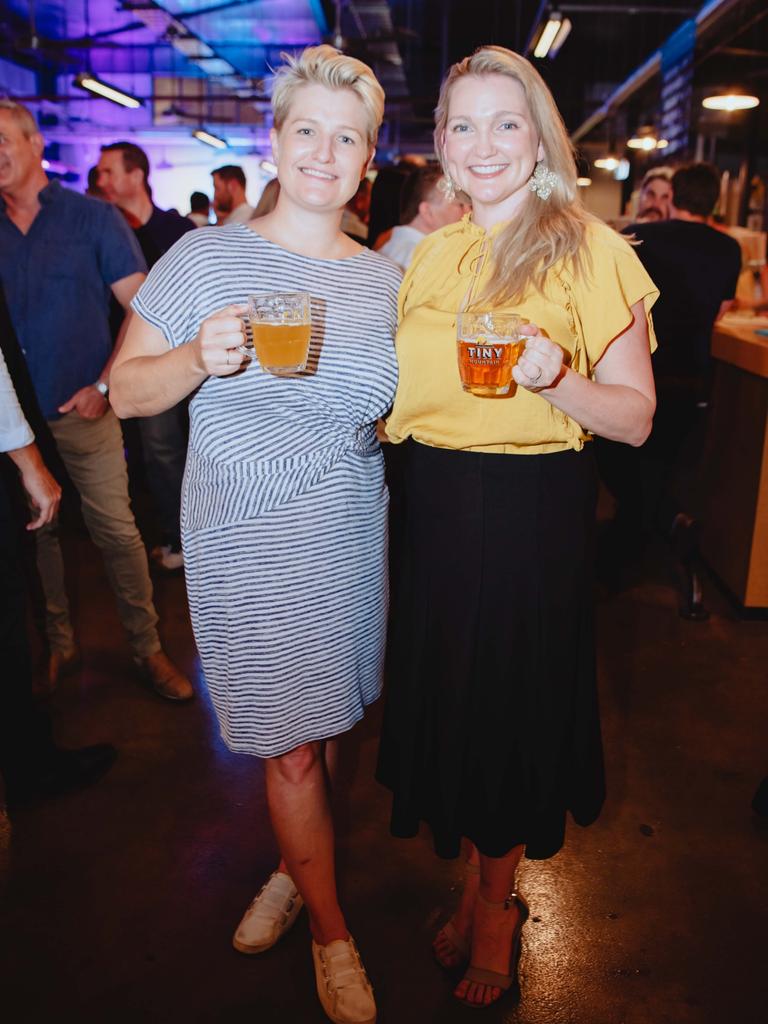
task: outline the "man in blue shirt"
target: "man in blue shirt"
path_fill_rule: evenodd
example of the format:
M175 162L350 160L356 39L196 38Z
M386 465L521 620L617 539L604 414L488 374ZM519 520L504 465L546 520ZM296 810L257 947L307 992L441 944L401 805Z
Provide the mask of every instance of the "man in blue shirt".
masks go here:
M184 234L195 229L194 223L174 210L162 210L153 203L148 183L149 161L143 150L133 142L119 141L102 147L98 167L98 183L105 199L119 207L132 228L149 268ZM162 536L161 544L152 549L152 558L159 567L167 571L180 570L183 566L180 533L180 511L181 489L186 460L188 428L187 402L183 401L165 412L138 420L147 479L158 515Z
M12 100L0 100L0 273L15 330L25 356L38 400L68 473L80 493L83 515L91 537L101 550L134 658L158 694L170 700L188 700L194 695L191 685L161 650L146 553L131 510L120 426L107 401L109 370L114 357L108 321L108 303L110 291L126 310L144 277L145 263L135 240L118 211L106 203L76 194L47 179L41 164L44 143L30 112ZM37 539L38 564L46 600L46 628L50 647L49 682L54 686L60 671L76 663L77 653L64 584L63 561L54 522L40 527Z

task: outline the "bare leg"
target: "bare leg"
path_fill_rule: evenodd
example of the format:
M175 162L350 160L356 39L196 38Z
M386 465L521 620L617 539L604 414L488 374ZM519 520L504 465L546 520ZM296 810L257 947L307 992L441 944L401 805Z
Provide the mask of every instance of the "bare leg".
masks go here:
M303 745L288 753L265 761L267 798L274 832L288 873L305 901L309 915L312 935L318 944L325 945L336 939L347 939L349 934L337 897L334 863L334 834L329 802L325 763L320 742Z
M325 767L325 772L329 789L332 790L336 777L338 765L338 741L335 739L330 739L321 742ZM277 871L290 875L285 859L281 856L277 869Z
M479 900L475 904L472 928L471 962L473 966L506 974L509 968L512 938L519 918L519 911L514 903L506 913L494 912ZM492 858L480 855L480 876L479 893L487 902L501 904L515 887L515 874L525 848L520 844L502 858ZM476 1004L488 1004L499 998L501 991L498 987L485 985L463 979L454 991L457 998Z
M465 874L459 906L449 921L469 948L471 939L472 925L480 877L479 873L480 869L479 855L476 846L467 840L463 842L463 853L466 864ZM464 957L442 929L437 934L433 943L435 954L440 964L448 969L459 966Z

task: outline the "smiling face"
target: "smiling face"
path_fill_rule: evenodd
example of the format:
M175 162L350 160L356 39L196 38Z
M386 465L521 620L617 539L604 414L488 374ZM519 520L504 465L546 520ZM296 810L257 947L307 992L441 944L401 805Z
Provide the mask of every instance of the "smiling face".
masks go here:
M41 135L37 133L27 136L13 113L7 110L0 110L0 192L11 194L20 188L35 175L41 174L41 163L44 144Z
M306 84L296 89L287 115L279 130L271 133L272 146L281 190L281 202L287 201L314 212L340 211L356 192L360 181L367 169L374 152L368 145L366 112L362 102L352 90L347 88L331 89L319 84Z
M450 91L446 129L442 141L444 159L450 178L472 199L474 219L485 226L509 219L529 196L528 183L538 160L544 155L522 86L514 78L500 74L467 75L457 80Z

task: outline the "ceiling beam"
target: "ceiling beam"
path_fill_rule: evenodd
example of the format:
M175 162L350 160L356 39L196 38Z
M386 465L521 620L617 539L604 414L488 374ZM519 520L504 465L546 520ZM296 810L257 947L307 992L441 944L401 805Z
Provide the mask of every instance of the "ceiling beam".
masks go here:
M617 110L636 92L661 70L661 49L659 49L643 64L632 73L608 98L603 104L571 134L572 143L578 142ZM697 39L716 26L723 17L742 4L744 0L710 0L699 12L695 19Z

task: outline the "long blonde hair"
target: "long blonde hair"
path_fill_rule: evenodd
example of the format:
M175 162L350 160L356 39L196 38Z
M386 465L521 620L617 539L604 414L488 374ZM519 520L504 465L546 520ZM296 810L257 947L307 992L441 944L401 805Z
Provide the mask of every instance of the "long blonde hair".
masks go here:
M596 219L584 209L578 192L575 156L562 119L550 91L539 74L527 60L510 50L497 46L484 46L451 67L443 81L435 114L435 149L446 174L444 143L451 89L462 76L504 75L517 81L525 94L532 120L544 153L543 163L557 175L557 181L548 200L544 201L532 193L527 196L518 213L497 235L493 248L494 268L482 299L492 305L502 305L519 300L530 286L542 291L548 269L561 261L569 261L575 274L583 273L589 258L583 246L586 226Z

